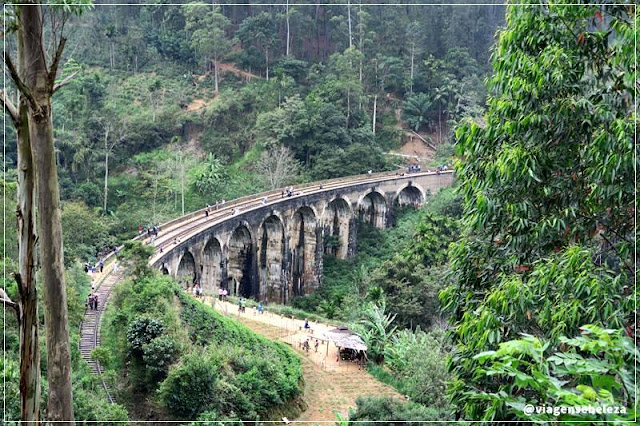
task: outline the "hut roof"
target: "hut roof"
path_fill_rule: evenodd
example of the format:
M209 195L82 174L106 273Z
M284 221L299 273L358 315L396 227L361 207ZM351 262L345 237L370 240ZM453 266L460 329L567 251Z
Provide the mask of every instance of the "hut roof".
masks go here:
M345 326L340 326L337 328L324 333L325 337L339 347L366 351L367 347L364 343L362 339L358 335L354 333Z

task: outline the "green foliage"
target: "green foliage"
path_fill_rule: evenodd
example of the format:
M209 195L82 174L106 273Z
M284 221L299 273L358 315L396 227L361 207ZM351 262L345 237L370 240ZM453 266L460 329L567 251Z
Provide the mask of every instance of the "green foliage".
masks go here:
M549 389L564 397L555 401L564 405L581 405L587 401L578 370L566 374L573 391L544 370L546 353L566 352L567 337L575 336L583 323L619 330L627 326L634 310L628 286L635 270L630 253L634 230L632 217L634 173L632 128L637 122L631 99L635 83L626 76L632 71L630 41L634 36L636 13L623 6L572 6L548 4L510 7L507 28L501 32L493 63L494 75L489 81L490 99L484 127L470 121L458 129L459 153L466 160L457 167L461 191L464 196L464 236L451 248L452 268L456 283L440 295L444 305L453 313L455 324L452 336L457 346L450 366L457 380L449 393L459 413L471 419L512 420L521 416L516 405L527 399L554 402ZM489 378L481 353L498 349L499 355ZM510 369L504 354L518 359L519 374ZM625 346L624 342L593 332L600 338L615 341L614 346ZM594 402L611 395L590 392ZM510 340L523 333L534 337L518 341ZM535 359L526 362L518 350ZM632 407L636 401L619 401Z
M0 389L0 395L5 402L4 415L6 419L17 420L21 418L20 395L20 367L19 362L14 361L9 357L3 356L0 360L0 371L2 374L3 385Z
M632 341L620 332L591 325L580 327L581 336L573 338L560 337L563 349L548 356L550 342L541 340L531 335L501 343L498 350L479 353L474 358L484 366L477 370L478 380L499 381L500 385L497 392L485 392L471 391L459 402L470 409L485 404L491 408L484 412L465 412L469 417L490 421L496 418L517 418L529 421L556 421L579 420L585 421L608 420L631 420L634 416L634 395L637 390L633 378L633 361L639 355ZM593 413L525 413L523 407L528 404L535 406L569 407L574 406L599 406L623 408L625 412L600 415ZM527 393L520 393L519 389L527 389Z
M195 169L194 182L195 191L203 195L207 195L216 191L217 187L223 183L226 177L221 162L210 152L205 162Z
M402 383L403 392L410 396L411 400L431 407L443 410L451 410L446 396L446 384L450 379L450 375L447 370L448 347L445 343L444 334L435 332L425 333L418 328L415 332L407 329L399 331L392 336L390 344L385 346L385 365L389 367L396 379Z
M392 168L387 162L382 152L379 148L357 143L353 143L345 149L340 148L324 151L318 154L315 158L315 164L311 173L311 177L316 180L367 173L369 170L382 171L389 170Z
M411 402L405 403L389 397L359 397L356 401L356 410L349 415L349 424L358 425L369 425L373 426L382 422L389 425L417 425L427 421L441 421L452 420L451 415L444 411Z
M148 343L142 346L142 358L145 365L151 376L155 379L164 379L171 364L173 364L179 354L180 350L178 344L172 336L164 335L153 339Z
M417 131L424 125L429 125L430 123L428 117L430 109L433 103L428 94L424 93L416 93L409 97L404 104L403 114L404 118L415 131Z
M153 246L149 246L139 241L127 241L124 245L121 256L124 261L128 264L134 277L137 279L141 279L152 276L155 271L149 266L148 261L150 257L154 254L155 250Z
M10 182L0 179L0 190L2 190L6 201L2 203L0 219L0 225L4 231L3 238L4 244L6 244L5 249L4 256L10 259L18 259L18 254L17 225L14 212L17 204L17 184L14 182Z
M216 390L217 373L215 365L196 353L184 358L179 366L171 370L166 380L162 382L159 391L163 402L171 412L180 418L187 419L196 417L203 412L217 399Z
M135 356L141 356L143 353L143 347L147 345L154 339L162 334L164 330L162 323L157 320L152 318L143 317L134 319L129 325L127 332L127 339L130 353Z
M358 331L368 348L367 353L369 358L378 363L384 362L385 350L386 346L390 340L397 328L396 326L391 326L397 314L386 313L386 304L383 296L379 304L370 302L365 308L362 313L362 318L358 323L354 325L355 330Z
M105 247L110 246L114 244L114 239L108 235L108 226L105 220L93 211L88 208L81 200L76 202L66 202L63 207L62 214L62 223L65 246L65 264L70 265L76 260L95 259L97 253Z
M158 403L172 415L182 419L193 419L204 413L222 419L240 417L244 419L264 418L271 411L286 403L299 394L302 375L300 361L291 349L280 343L274 343L253 333L245 327L225 317L188 295L167 277L146 277L117 286L105 319L103 344L127 360L126 366L128 387L122 391L148 395L157 389ZM120 370L124 365L114 366Z
M219 7L210 8L200 4L190 4L185 7L186 29L191 32L191 44L194 49L202 55L205 68L207 68L209 60L217 61L230 51L232 43L229 39L225 37L225 30L231 23L229 19L222 14Z

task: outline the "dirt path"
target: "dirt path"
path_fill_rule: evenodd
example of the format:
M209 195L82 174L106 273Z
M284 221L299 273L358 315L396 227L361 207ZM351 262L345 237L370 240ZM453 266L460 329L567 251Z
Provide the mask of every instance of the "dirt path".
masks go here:
M273 314L258 315L247 307L246 313L238 315L236 305L215 303L215 308L242 323L257 333L273 340L279 340L289 344L300 354L305 382L304 400L308 406L307 410L296 420L310 423L336 420L335 410L347 416L349 407L355 407L355 401L358 396L388 396L404 400L403 396L394 389L378 381L366 371L354 364L336 361L336 349L328 346L326 342L320 343L317 354L312 347L308 354L299 349L297 343L307 337L314 341L316 337L320 339L322 331L332 328L326 324L310 323L313 333L307 333L300 329L304 322L290 319Z

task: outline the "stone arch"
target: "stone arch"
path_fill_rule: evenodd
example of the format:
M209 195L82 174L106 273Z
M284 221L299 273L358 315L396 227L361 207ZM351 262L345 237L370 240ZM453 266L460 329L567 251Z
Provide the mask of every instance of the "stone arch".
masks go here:
M178 282L181 286L188 287L193 285L197 278L196 265L194 257L190 251L186 250L182 256L178 265L176 273L176 278Z
M227 286L230 295L246 297L251 297L256 295L254 284L253 275L255 259L255 249L252 236L248 226L241 224L233 231L229 239L228 248L228 264L227 268L228 280Z
M214 290L220 288L222 275L222 246L219 240L215 237L211 237L207 242L203 250L202 277L201 281L204 292L210 294L214 293Z
M425 199L424 191L418 186L410 183L405 186L397 191L394 201L394 205L396 205L401 208L406 206L419 207L424 203Z
M310 285L315 282L316 267L317 229L318 221L314 209L308 206L303 206L296 211L293 216L291 222L291 252L292 256L291 263L292 291L294 296L307 294L310 290Z
M353 213L349 202L341 197L339 197L332 200L327 206L324 211L323 220L326 232L325 237L325 242L324 246L325 254L329 254L344 260L347 256L349 243L350 223Z
M380 229L384 229L386 225L387 205L384 195L374 189L362 197L358 205L358 214L361 221L372 225Z
M258 237L258 263L259 293L261 299L274 302L282 303L286 303L286 297L284 289L283 268L285 241L284 225L282 220L277 214L272 214L263 221L259 228Z
M160 270L163 275L170 275L170 272L169 267L166 263L162 263Z

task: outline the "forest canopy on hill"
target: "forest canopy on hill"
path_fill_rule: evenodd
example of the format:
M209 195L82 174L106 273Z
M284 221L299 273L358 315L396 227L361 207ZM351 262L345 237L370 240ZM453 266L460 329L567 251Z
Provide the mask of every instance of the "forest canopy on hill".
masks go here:
M371 6L361 2L314 5L273 5L255 1L249 6L232 6L223 1L214 5L115 5L96 1L94 9L66 23L67 37L59 79L74 76L54 98L53 111L56 151L66 227L66 259L92 260L100 249L133 234L139 225L155 224L213 202L292 183L391 169L406 164L402 157L384 155L401 148L410 132L416 132L429 144L427 164L446 161L453 125L464 117L479 117L483 109L490 51L497 28L504 22L504 6L490 6ZM278 149L286 150L278 158L289 165L287 174L270 180L263 177L275 166L268 161ZM16 163L15 144L6 145L7 182L14 180ZM13 127L6 126L7 141L15 138ZM7 38L7 49L15 53L15 40ZM9 85L9 94L15 96L15 88Z

